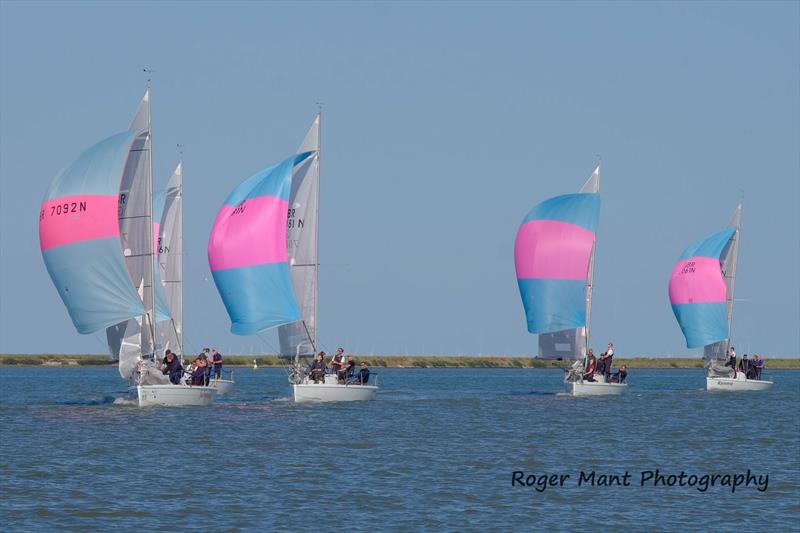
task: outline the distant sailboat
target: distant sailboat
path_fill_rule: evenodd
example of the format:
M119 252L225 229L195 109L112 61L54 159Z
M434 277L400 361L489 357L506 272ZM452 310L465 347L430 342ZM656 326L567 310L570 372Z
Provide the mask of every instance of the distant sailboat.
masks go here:
M574 395L619 395L625 390L627 384L605 383L603 375L595 374L596 381L583 381L583 370L587 354L592 296L596 234L600 205L599 188L600 170L598 166L578 193L553 197L537 205L528 213L517 233L515 244L515 262L519 289L527 319L528 332L538 335L538 358L575 360L573 371L566 374L565 383L568 392Z
M183 314L182 293L182 163L178 163L165 189L156 192L154 196L154 232L156 239L157 268L155 269L156 289L160 288L165 300L164 304L171 314L166 320L158 320L156 324L156 335L158 345L175 353L182 357L184 353L182 318Z
M155 284L155 239L152 204L150 93L149 86L128 130L105 139L82 153L76 161L55 177L40 211L40 243L44 260L51 278L79 333L88 334L106 329L110 352L119 360L119 374L131 383L140 405L207 405L213 401L217 391L208 388L171 384L157 368L155 322L170 319L162 291Z
M684 251L673 269L669 283L669 296L673 311L686 340L688 348L704 347L704 358L707 362L707 389L731 391L748 390L763 390L773 385L771 381L747 379L744 372L737 373L733 368L725 366L718 361L726 359L730 345L730 335L732 322L737 261L738 257L742 207L741 202L737 207L728 227L694 243Z
M372 399L378 387L370 385L340 385L334 375L324 384L309 384L300 371L300 357L314 354L317 348L316 332L318 204L319 200L319 138L320 118L318 114L297 154L247 179L232 192L218 213L211 235L208 248L209 262L215 282L232 322L231 330L233 334L248 335L277 326L282 355L294 358L294 368L290 376L295 401L339 401Z
M175 169L165 189L157 192L154 197L155 222L154 231L157 237L156 250L158 259L155 273L157 293L163 292L166 307L170 314L167 320L158 320L156 326L156 333L159 346L163 349L170 349L181 356L184 356L183 331L182 318L183 314L182 291L183 287L182 250L182 214L183 194L182 187L183 165L181 161ZM234 384L232 372L229 379L211 377L210 385L217 389L219 396L231 391Z

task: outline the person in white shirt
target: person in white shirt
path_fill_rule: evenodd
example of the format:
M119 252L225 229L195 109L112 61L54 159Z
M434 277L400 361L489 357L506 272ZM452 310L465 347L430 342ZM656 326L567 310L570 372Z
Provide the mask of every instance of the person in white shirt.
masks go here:
M728 350L728 360L725 365L725 366L729 366L735 370L736 368L736 356L735 349L736 348L732 347Z
M597 372L603 375L606 379L607 382L611 371L613 354L614 354L613 343L609 342L606 352L602 353L598 361L597 368Z

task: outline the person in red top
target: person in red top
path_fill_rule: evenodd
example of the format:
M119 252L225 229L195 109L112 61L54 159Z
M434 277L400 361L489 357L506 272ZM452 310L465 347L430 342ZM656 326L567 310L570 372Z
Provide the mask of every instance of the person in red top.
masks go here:
M596 368L596 359L593 353L589 353L588 356L587 363L585 371L583 375L583 379L587 381L594 381L594 375Z

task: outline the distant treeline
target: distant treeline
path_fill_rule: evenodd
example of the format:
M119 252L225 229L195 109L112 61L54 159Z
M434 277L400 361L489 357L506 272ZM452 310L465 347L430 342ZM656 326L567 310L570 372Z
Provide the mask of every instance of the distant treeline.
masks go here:
M366 361L370 366L378 368L563 368L571 364L572 361L543 360L526 357L486 356L419 356L373 355L371 356L356 356L357 361ZM91 366L111 365L115 363L106 355L11 354L0 355L0 365ZM699 358L643 357L635 358L615 358L614 362L617 367L624 364L631 368L703 368L704 362ZM288 359L269 355L239 355L223 357L227 366L253 366L254 360L259 367L283 367L288 363ZM766 358L767 368L778 369L800 369L800 358Z

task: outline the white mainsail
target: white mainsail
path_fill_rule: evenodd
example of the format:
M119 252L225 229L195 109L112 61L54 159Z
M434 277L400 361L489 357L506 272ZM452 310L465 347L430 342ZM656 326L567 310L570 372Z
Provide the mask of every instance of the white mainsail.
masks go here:
M708 345L704 347L704 359L709 360L723 359L727 357L727 353L731 343L732 321L733 314L735 281L738 257L742 207L741 201L735 210L728 226L736 228L720 257L720 263L726 287L726 309L728 333L729 337L724 340Z
M170 313L170 318L156 323L156 334L159 347L162 351L168 348L179 355L183 355L182 326L182 162L177 165L168 183L165 193L165 203L160 223L157 247L158 257L158 272Z
M590 327L590 316L591 312L594 266L596 243L592 248L587 276L586 291L585 295L586 301L586 323L585 327L538 334L538 357L543 358L582 359L586 357ZM599 193L600 179L600 165L598 164L579 192L593 194Z
M120 237L127 267L133 284L137 288L146 312L140 318L132 319L108 328L107 336L112 355L118 356L120 374L127 379L131 377L130 369L136 367L133 361L142 356L154 356L155 349L154 328L154 314L155 304L153 266L154 244L152 221L152 181L151 148L150 91L149 86L128 129L138 132L123 174L120 190L119 211Z
M313 152L312 156L296 167L293 173L287 227L287 251L293 287L302 318L300 322L284 325L278 328L281 355L292 356L313 354L317 348L316 338L317 326L316 319L318 262L317 258L319 185L320 165L320 116L318 113L297 153Z

